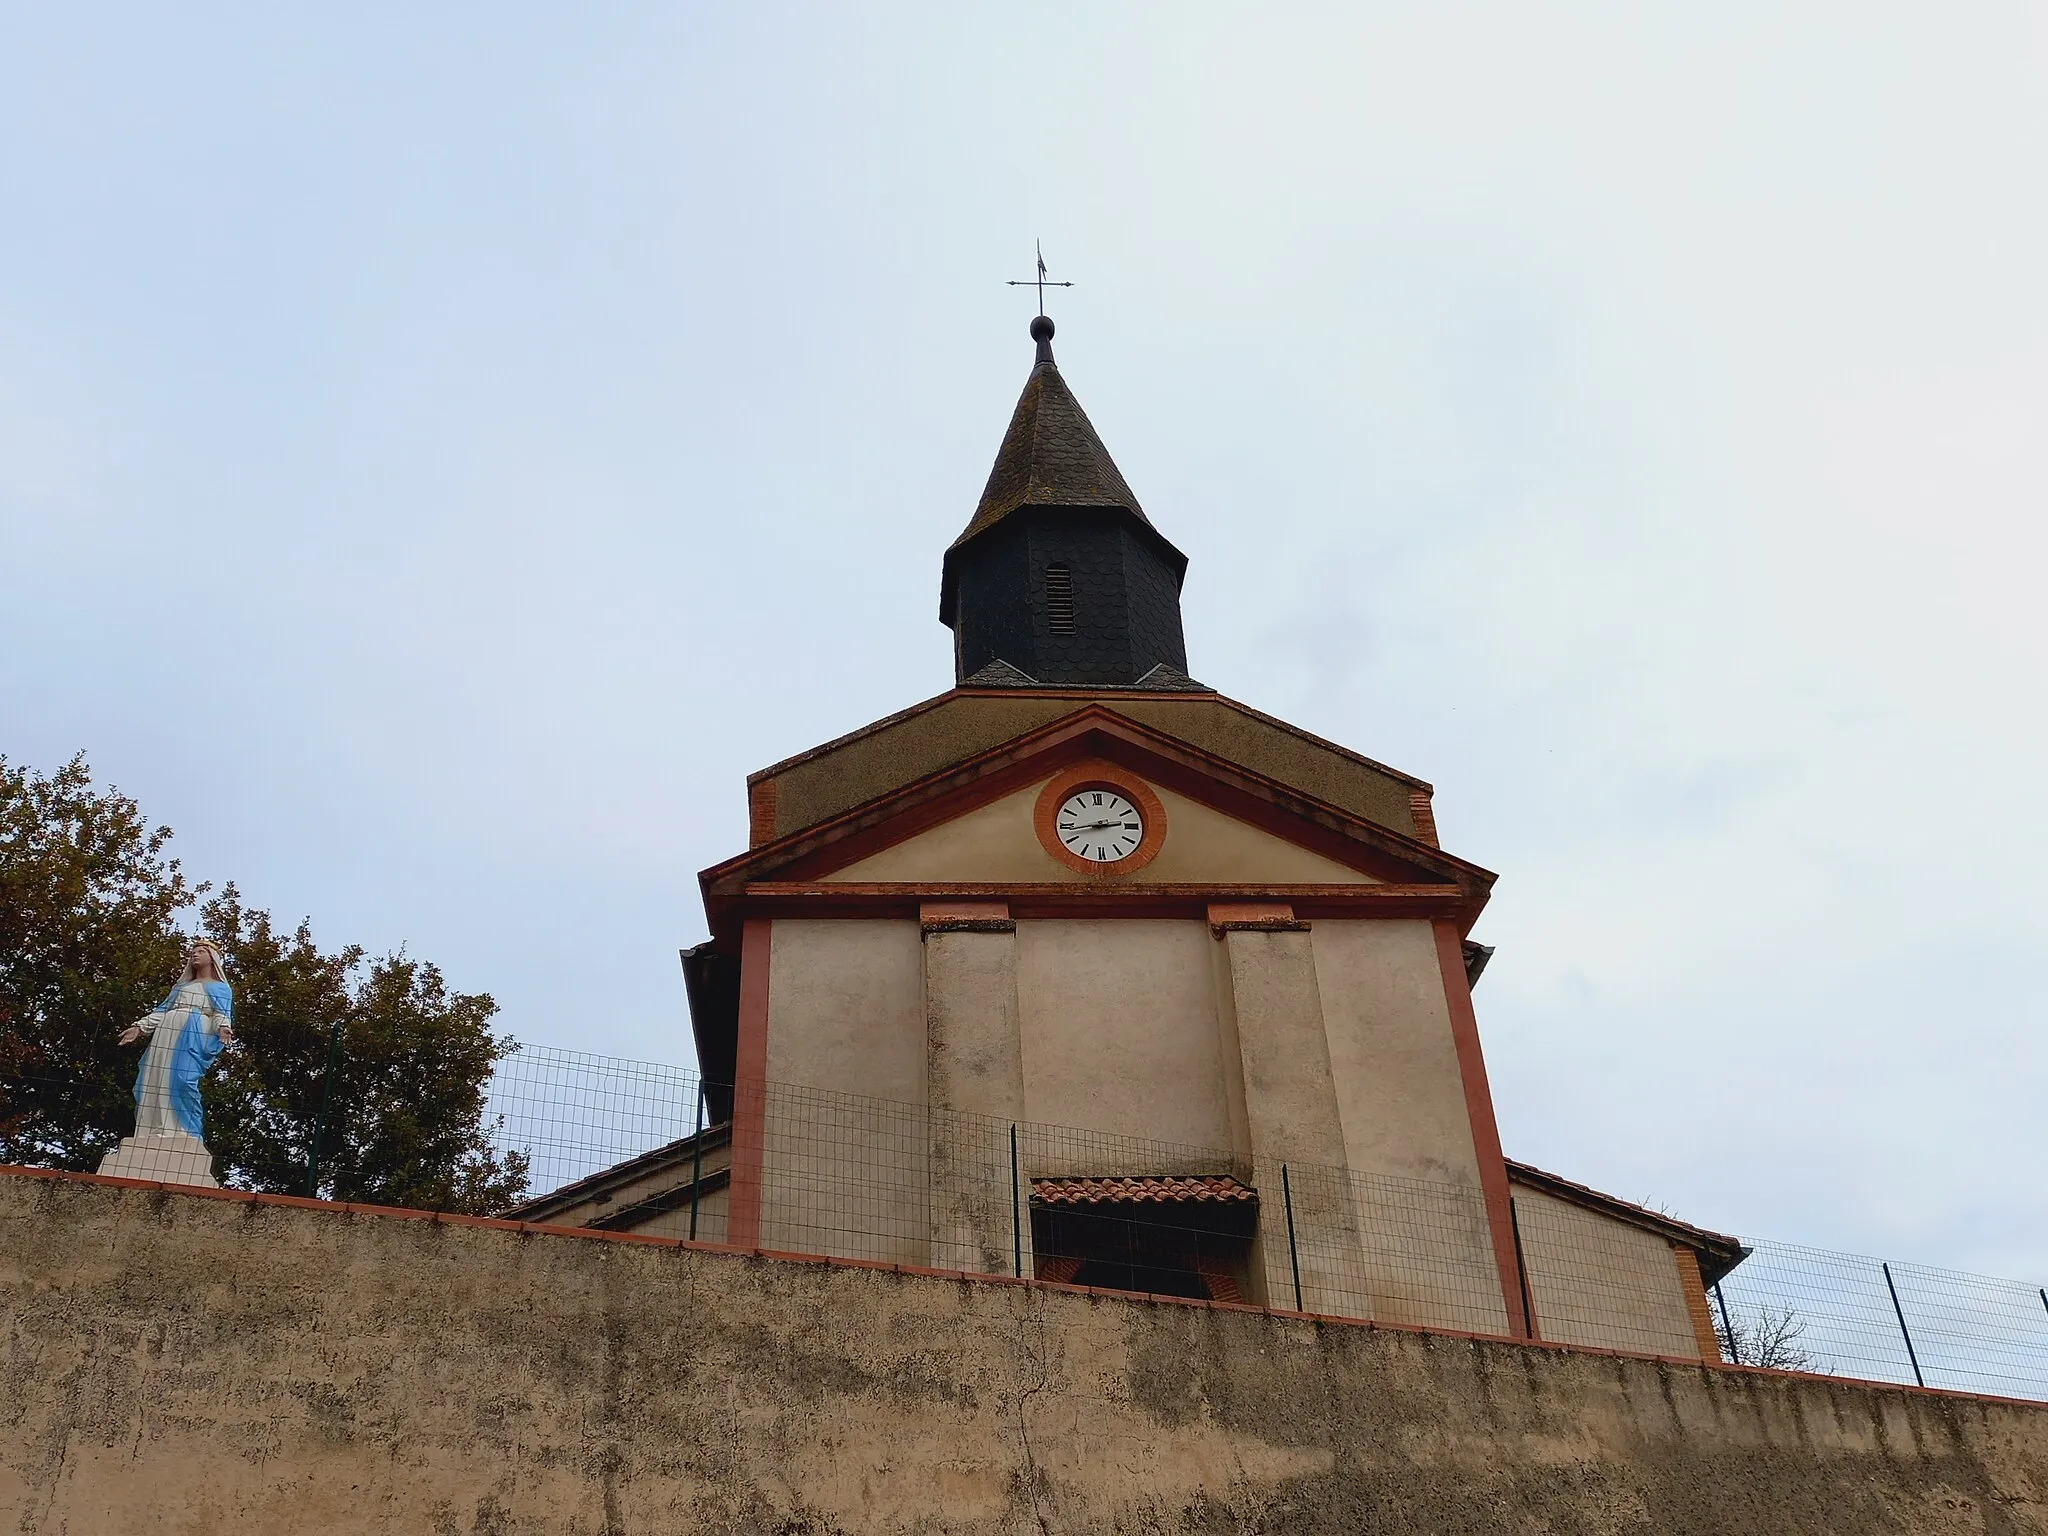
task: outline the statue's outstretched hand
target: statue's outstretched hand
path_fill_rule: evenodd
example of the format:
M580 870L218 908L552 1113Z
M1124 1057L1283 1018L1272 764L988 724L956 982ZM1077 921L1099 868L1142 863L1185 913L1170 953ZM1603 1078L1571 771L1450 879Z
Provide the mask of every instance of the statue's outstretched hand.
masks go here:
M233 1045L236 1039L234 1031L231 1026L223 1025L218 1032L220 1039L227 1045Z
M124 1045L131 1043L140 1037L142 1033L140 1026L131 1024L119 1035L117 1043Z

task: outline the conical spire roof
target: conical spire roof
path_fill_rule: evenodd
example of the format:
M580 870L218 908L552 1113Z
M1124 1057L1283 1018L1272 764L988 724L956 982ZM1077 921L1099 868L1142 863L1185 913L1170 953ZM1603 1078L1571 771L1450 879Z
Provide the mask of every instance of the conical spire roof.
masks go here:
M974 516L954 545L955 549L989 529L1022 506L1124 508L1150 527L1139 503L1055 365L1051 350L1052 322L1042 316L1033 321L1032 334L1037 343L1037 359L1018 402Z
M1024 508L1101 509L1112 518L1128 518L1171 567L1176 588L1187 558L1153 526L1057 368L1052 355L1053 321L1041 315L1033 320L1030 331L1037 347L1036 360L1014 411L975 514L945 555L940 608L941 621L952 624L957 559L964 547Z

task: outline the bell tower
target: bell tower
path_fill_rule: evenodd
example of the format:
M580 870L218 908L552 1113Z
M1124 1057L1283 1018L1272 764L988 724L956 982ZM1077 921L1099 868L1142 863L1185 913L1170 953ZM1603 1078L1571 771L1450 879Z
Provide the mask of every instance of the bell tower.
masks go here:
M663 1219L704 1195L713 1238L729 1245L1231 1302L1449 1331L1718 1360L1705 1291L1746 1252L1741 1245L1504 1159L1470 990L1489 951L1469 938L1495 877L1441 847L1428 783L1234 701L1187 678L1179 596L1187 559L1150 522L1054 365L1049 319L1032 321L1037 355L972 521L945 554L940 617L955 633L956 687L749 776L750 848L700 874L711 939L683 954L694 1029L728 1166L713 1207L691 1140L666 1149L678 1181L656 1197L644 1157L613 1171L633 1196L594 1224Z
M1052 359L1053 322L1041 314L1030 323L1037 355L973 518L944 556L940 617L955 633L956 680L961 684L1166 689L1199 687L1188 680L1179 592L1188 559L1152 526Z

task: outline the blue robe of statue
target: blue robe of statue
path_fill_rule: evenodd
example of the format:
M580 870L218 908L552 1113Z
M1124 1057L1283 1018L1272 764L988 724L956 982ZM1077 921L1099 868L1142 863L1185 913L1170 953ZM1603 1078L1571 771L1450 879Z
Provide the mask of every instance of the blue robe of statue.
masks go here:
M150 1041L136 1081L137 1137L184 1135L203 1141L203 1115L199 1081L225 1047L220 1031L232 1027L232 990L226 982L181 981L153 1013L137 1024Z

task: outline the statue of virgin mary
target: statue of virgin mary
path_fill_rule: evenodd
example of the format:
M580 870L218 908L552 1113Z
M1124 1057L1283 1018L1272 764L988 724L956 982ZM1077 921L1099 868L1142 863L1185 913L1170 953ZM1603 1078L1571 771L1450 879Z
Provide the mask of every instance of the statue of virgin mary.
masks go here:
M212 1158L204 1144L200 1079L227 1045L234 1043L232 989L224 979L221 951L208 940L199 939L189 949L181 975L158 1008L122 1032L122 1045L146 1036L149 1042L135 1083L136 1130L101 1162L101 1174L213 1186Z

